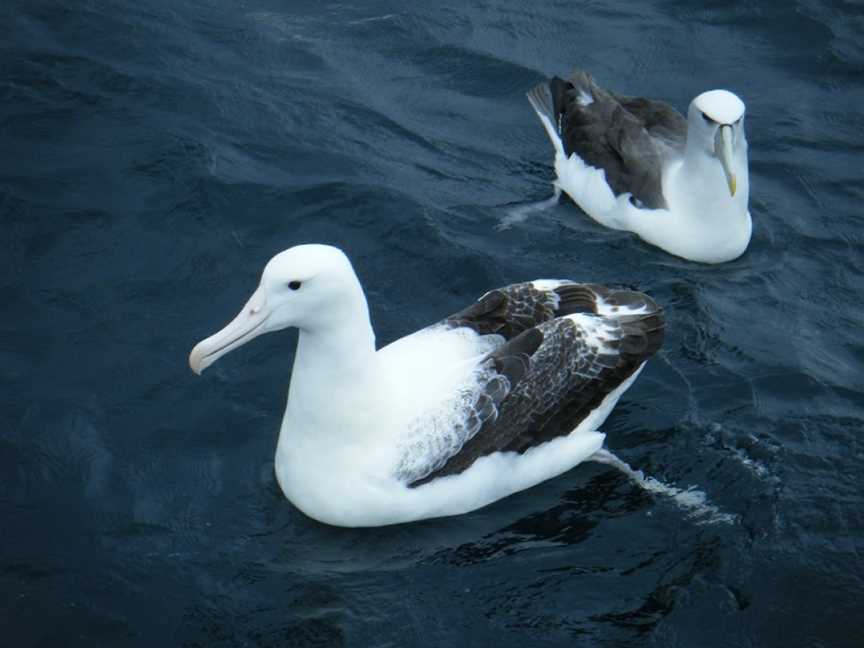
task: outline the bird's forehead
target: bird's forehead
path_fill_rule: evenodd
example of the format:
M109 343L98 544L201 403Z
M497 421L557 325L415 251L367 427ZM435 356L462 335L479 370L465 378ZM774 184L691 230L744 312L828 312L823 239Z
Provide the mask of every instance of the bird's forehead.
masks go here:
M301 245L283 251L271 258L265 267L264 274L269 276L296 275L298 279L303 279L300 275L309 276L323 272L336 270L342 267L346 261L343 253L336 248L323 245Z
M733 93L725 90L712 90L703 93L696 97L693 102L696 107L706 115L715 121L721 124L732 124L743 116L745 111L745 106L742 100Z
M295 269L304 265L301 255L292 254L292 250L286 250L274 256L266 265L264 271L264 275L279 275L289 273Z

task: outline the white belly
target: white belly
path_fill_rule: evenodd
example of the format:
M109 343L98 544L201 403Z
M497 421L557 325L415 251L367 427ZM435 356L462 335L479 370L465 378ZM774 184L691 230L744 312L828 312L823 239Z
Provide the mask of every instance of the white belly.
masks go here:
M570 434L532 448L522 454L513 452L492 454L479 459L462 473L440 478L417 488L409 488L395 479L390 449L361 444L348 444L335 450L315 441L288 445L280 442L276 458L276 474L281 488L288 499L308 516L328 524L349 527L379 526L466 513L557 476L589 458L602 447L605 435L595 431L605 420L620 397L638 376L641 368L607 396L597 408Z
M701 190L684 192L676 191L666 177L674 178L676 169L670 167L668 174L664 174L664 192L670 209L651 209L634 207L628 193L616 196L607 182L604 171L587 165L574 153L568 158L557 154L555 162L558 186L597 223L613 229L631 231L647 242L683 258L704 263L721 263L737 258L746 250L751 237L752 225L747 206L749 186L746 176L742 177L735 199L730 199L722 183L718 195L713 186ZM682 182L685 188L692 189L690 183Z

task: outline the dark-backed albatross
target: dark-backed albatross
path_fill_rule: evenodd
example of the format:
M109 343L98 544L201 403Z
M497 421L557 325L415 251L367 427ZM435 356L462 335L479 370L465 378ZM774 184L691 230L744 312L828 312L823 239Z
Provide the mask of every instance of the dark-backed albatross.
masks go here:
M285 414L278 439L275 462L277 480L286 497L308 516L329 524L351 527L384 525L468 512L565 472L601 449L605 436L596 430L663 341L664 312L643 293L559 280L539 280L492 290L462 311L377 350L366 298L349 260L338 248L322 245L301 245L278 254L266 265L258 287L238 315L225 328L194 346L188 362L197 374L225 354L265 332L296 326L299 334Z
M578 69L568 81L556 77L538 84L528 94L528 99L541 120L555 148L556 185L597 222L610 228L634 232L647 242L688 260L717 264L739 257L749 245L752 227L748 206L749 194L747 143L744 128L745 104L734 94L725 90L713 90L700 94L691 102L686 119L666 103L645 98L617 95L598 86L589 73Z

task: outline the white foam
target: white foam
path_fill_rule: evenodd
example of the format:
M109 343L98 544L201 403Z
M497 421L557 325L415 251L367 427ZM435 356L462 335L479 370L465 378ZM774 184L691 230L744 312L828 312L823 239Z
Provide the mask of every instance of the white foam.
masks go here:
M498 231L504 231L516 224L526 221L531 215L548 209L555 206L558 203L561 191L556 184L554 195L548 199L541 201L517 206L507 210L504 216L499 221L495 228Z
M706 494L694 487L683 489L668 485L652 477L646 477L642 471L635 470L609 450L602 448L591 456L590 460L614 467L626 475L633 483L649 492L668 497L687 513L689 518L696 520L700 523L711 524L717 523L732 524L737 520L737 515L722 512L719 508L708 502Z

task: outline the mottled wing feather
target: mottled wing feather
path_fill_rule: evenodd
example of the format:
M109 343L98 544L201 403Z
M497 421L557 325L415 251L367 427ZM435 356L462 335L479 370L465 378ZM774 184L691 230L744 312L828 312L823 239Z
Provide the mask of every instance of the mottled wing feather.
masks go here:
M509 340L486 359L496 368L492 375L506 375L507 390L497 393L501 399L495 403L495 411L463 445L420 479L409 480L410 486L419 486L439 477L462 472L480 457L498 451L523 452L533 446L569 433L612 391L629 377L663 343L664 321L662 310L644 294L628 291L616 291L597 285L565 283L554 289L559 316L549 318Z
M631 193L637 205L652 208L665 208L666 204L662 191L661 175L664 161L671 151L681 151L686 137L686 120L668 104L643 98L616 95L599 87L587 72L576 70L569 82L556 77L548 81L548 90L551 95L553 117L567 155L575 153L587 164L605 171L606 179L615 194Z
M400 458L395 468L395 476L404 483L418 482L446 464L449 459L460 451L464 444L478 433L488 421L497 417L500 405L510 391L510 384L505 371L499 371L493 362L489 361L478 374L478 384L467 386L441 407L440 411L423 412L421 429L424 433L407 438L400 449ZM507 368L517 372L521 369L515 365ZM461 413L456 418L452 416L453 411Z
M448 326L464 326L472 329L481 335L497 334L508 340L529 329L556 316L559 299L555 292L536 288L534 283L521 283L490 291L469 307L445 319L444 323Z
M501 429L492 433L512 439L501 449L508 451L524 452L531 447L560 436L568 434L613 391L636 371L641 364L657 350L662 342L663 318L660 312L631 319L587 316L569 326L562 322L556 336L559 348L564 345L578 350L564 353L565 357L557 374L549 370L549 385L543 385L542 391L536 386L525 390L525 407L514 407L514 416L503 407L497 420ZM543 398L553 401L539 415L533 412L530 403ZM603 341L599 344L593 344L590 338L596 336Z
M464 393L455 394L456 403L449 403L444 409L462 411L462 419L454 423L451 417L439 422L434 413L424 413L424 427L433 429L427 434L410 439L402 450L401 458L396 467L396 477L406 483L417 483L441 467L462 449L464 443L474 437L488 422L498 416L500 406L515 385L519 383L529 369L530 359L543 340L543 336L536 328L539 324L552 320L574 301L555 292L555 287L569 295L568 289L573 285L568 282L554 281L542 283L521 283L490 291L469 307L445 319L441 324L448 327L467 327L482 335L500 335L506 342L482 361L477 384L472 385L471 399L467 400Z

